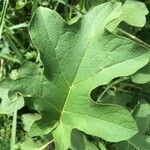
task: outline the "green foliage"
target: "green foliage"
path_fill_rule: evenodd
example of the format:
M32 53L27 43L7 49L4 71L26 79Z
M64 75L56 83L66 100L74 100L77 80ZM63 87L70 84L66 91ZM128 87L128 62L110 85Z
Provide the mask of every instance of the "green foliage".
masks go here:
M146 7L143 3L135 1L128 1L128 0L123 4L122 9L122 14L116 19L112 21L107 25L107 29L111 31L115 28L123 21L129 24L130 25L138 27L143 27L145 25L146 21L145 15L149 14L148 13L148 11Z
M132 76L132 81L139 84L142 84L150 82L150 66L149 62L146 66L141 69L135 74Z
M8 140L1 139L0 146L4 149L8 149L5 143L11 143L10 147L12 150L17 149L30 149L41 150L45 148L63 150L67 149L78 150L96 150L100 149L105 150L109 149L114 150L134 150L139 149L144 150L150 147L149 129L150 123L150 108L149 104L150 100L149 91L150 73L149 66L150 48L149 44L137 38L136 35L143 30L150 28L146 22L146 16L148 12L146 5L148 6L150 2L128 1L111 1L107 2L102 0L86 1L66 1L60 0L56 1L24 0L7 3L9 1L5 0L1 14L1 23L0 28L2 33L0 47L1 48L0 55L1 58L0 63L1 78L0 85L0 96L1 100L0 109L0 113L10 116L11 128L9 125L9 135ZM8 124L2 124L2 128L7 128ZM17 17L21 18L21 21L17 20L15 25ZM142 38L142 33L137 36ZM7 123L8 119L4 120L0 119ZM17 136L19 132L24 134ZM148 41L144 36L143 40Z
M150 106L147 102L143 101L140 101L138 105L136 107L133 113L133 115L137 123L139 130L138 134L137 134L127 141L126 142L122 142L118 144L117 143L117 148L118 150L122 149L124 150L128 149L130 150L134 149L132 150L141 149L139 150L149 149L150 137L148 133L149 131L150 115Z

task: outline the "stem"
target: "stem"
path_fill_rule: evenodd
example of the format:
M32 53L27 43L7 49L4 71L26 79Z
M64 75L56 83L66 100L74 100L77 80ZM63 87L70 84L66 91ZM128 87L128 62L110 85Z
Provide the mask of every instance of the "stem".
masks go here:
M65 0L66 3L65 8L65 17L67 23L68 21L68 0Z
M13 120L12 127L11 140L10 150L15 150L16 134L17 120L17 110L14 111Z
M130 87L138 90L143 91L143 89L142 88L129 83L121 83L123 84L119 84L121 85Z
M81 11L84 7L85 9L85 6L86 0L80 0L79 4L80 10Z
M14 25L8 28L10 31L13 30L19 29L22 28L27 28L28 26L29 25L25 22L20 24Z
M23 62L24 60L22 52L18 49L12 40L7 33L5 33L5 37L11 48L13 49L17 56L20 62Z
M138 38L123 30L119 28L117 28L117 32L118 31L123 34L125 35L136 42L143 45L144 46L149 49L150 49L150 45L146 43Z
M99 97L97 101L97 102L101 102L101 100L105 93L110 89L111 85L107 86L107 87L102 93Z
M134 144L128 140L127 141L128 143L132 145L135 149L139 150L139 148Z
M26 51L22 44L20 43L12 33L9 28L5 25L4 27L7 33L13 41L17 44L18 44L18 46L24 50L25 51Z
M1 41L1 37L4 25L5 21L4 23L6 12L8 5L9 0L4 0L3 3L2 16L1 15L0 26L0 39Z
M114 90L115 90L126 93L134 95L132 94L135 94L146 98L150 98L150 96L149 96L146 94L134 92L127 90L117 87L111 86L110 88Z
M54 142L54 140L51 140L51 141L47 143L37 150L43 150L47 148L50 144Z
M122 78L121 78L109 84L106 88L102 93L98 99L97 102L101 102L101 100L104 95L112 86L117 84L121 82L129 79L131 77L124 77Z
M2 79L3 75L3 69L4 63L4 59L0 59L0 81Z
M0 54L0 58L7 59L5 60L11 61L16 63L20 63L20 61L18 59L14 58L11 56L1 53Z
M34 13L38 6L38 0L33 0L32 7L32 11L31 9L33 15L33 13Z
M118 87L112 86L111 85L111 89L115 90L116 92L116 90L126 93L131 94L135 94L135 93L128 90L123 89Z
M58 6L60 2L58 0L54 8L55 12L56 11Z

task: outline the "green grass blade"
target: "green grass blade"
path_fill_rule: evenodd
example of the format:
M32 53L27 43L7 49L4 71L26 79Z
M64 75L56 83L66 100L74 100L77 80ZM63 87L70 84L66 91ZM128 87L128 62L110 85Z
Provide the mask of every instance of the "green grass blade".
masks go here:
M3 4L2 15L0 21L0 38L1 40L2 31L4 26L5 20L4 22L5 18L6 12L8 6L9 0L4 0Z

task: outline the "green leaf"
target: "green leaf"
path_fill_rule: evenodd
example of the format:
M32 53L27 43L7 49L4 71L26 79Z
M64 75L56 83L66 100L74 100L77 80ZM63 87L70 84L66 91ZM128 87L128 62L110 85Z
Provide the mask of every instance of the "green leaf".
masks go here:
M35 121L41 119L41 116L39 114L35 113L31 114L24 114L22 115L22 119L24 126L24 130L28 132L29 132L32 125Z
M133 105L133 101L134 99L132 95L125 93L116 93L116 95L115 99L117 104L129 109L127 106L127 104L131 103L131 101Z
M133 145L128 142L130 141L124 141L126 142L121 142L117 144L116 145L116 150L137 150Z
M8 94L9 88L12 82L12 80L10 79L7 80L6 78L5 80L1 80L0 83L0 98L6 102L7 101L9 101Z
M134 1L126 0L125 4L123 6L123 20L129 24L133 26L142 27L145 25L146 21L146 17L145 17L148 13L148 11L144 3L136 1Z
M132 76L132 81L138 84L144 84L150 82L150 63L148 63L148 64L137 72Z
M128 39L114 35L105 30L106 25L111 21L120 16L121 8L121 3L112 3L110 2L97 6L76 23L72 25L67 25L63 19L54 11L49 9L40 7L35 13L30 24L30 28L29 31L33 45L39 50L44 67L44 76L31 76L20 78L14 82L8 94L11 96L16 92L20 92L26 97L30 97L35 109L41 114L42 119L35 122L31 128L32 135L40 135L53 131L56 149L67 149L71 144L71 135L72 129L77 129L88 134L99 137L112 142L116 142L128 139L137 133L137 127L135 121L127 110L123 107L111 104L97 104L93 102L90 96L91 91L98 86L108 84L113 78L124 76L129 76L147 64L149 60L149 53L147 49Z
M11 114L15 111L21 109L24 105L24 100L23 96L19 93L16 92L10 101L9 97L8 99L8 94L9 88L12 83L12 80L8 79L6 79L1 81L0 82L0 97L2 100L0 106L0 113L5 114Z
M16 111L17 110L21 109L24 105L24 99L22 95L17 93L16 92L16 96L10 101L6 103L5 102L0 105L0 113L5 114L10 114Z
M97 150L99 149L95 146L97 145L95 145L89 141L88 140L85 135L77 130L73 130L72 133L71 142L72 140L72 145L71 149L74 150Z
M57 119L59 119L60 113L59 107L61 107L63 106L63 102L57 100L60 96L63 100L65 98L65 94L64 96L65 90L63 89L58 87L52 83L47 80L44 76L39 75L37 76L32 76L22 77L17 79L12 86L12 87L9 92L10 97L13 97L14 93L18 92L18 91L23 94L26 98L26 104L27 106L32 108L33 110L33 106L38 112L39 110L39 115L42 115L42 119L41 120L37 120L31 127L29 135L31 136L40 135L44 135L52 131L55 126L53 125L55 124ZM47 119L47 114L50 117L48 118Z
M21 150L39 150L40 148L40 147L44 144L39 141L35 141L37 142L33 141L33 139L29 137L26 137L24 141L20 144Z
M24 1L26 0L18 0L16 3L15 9L18 10L22 9L26 4L27 2Z
M137 123L139 130L138 134L137 134L133 137L127 141L119 143L118 145L117 143L117 150L121 150L119 149L126 150L148 150L150 146L150 136L146 133L149 132L150 122L150 106L147 102L143 101L140 101L140 102L135 109L133 113L133 115Z
M101 150L107 150L103 143L101 142L99 142L99 146Z
M149 131L150 119L150 107L149 103L145 102L147 101L141 100L135 109L133 113L133 115L138 125L139 131L142 133L147 133L145 132Z
M19 77L30 76L38 75L42 73L42 68L41 70L39 66L38 68L38 65L32 62L28 61L26 61L26 62L22 64L20 68L18 69L18 73Z
M144 3L136 1L126 0L127 1L123 4L122 9L122 13L117 19L113 20L107 25L107 29L110 31L113 31L120 23L121 22L123 21L129 24L130 25L137 27L143 27L145 25L146 21L146 17L145 17L148 13L148 11Z

